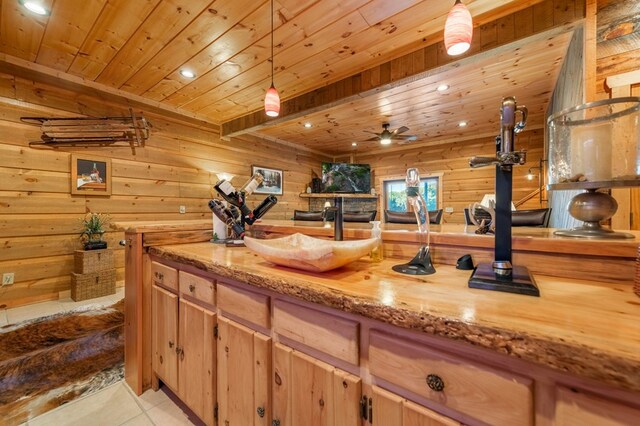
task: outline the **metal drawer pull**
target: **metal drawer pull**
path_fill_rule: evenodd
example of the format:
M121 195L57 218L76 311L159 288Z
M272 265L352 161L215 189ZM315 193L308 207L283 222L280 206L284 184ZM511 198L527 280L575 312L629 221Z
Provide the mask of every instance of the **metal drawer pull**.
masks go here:
M189 286L189 291L193 293L195 289L195 285L191 284Z
M264 407L258 407L257 409L257 413L259 417L263 418L265 414L265 410Z
M169 348L173 348L174 344L175 343L171 341L167 342L169 343Z
M433 374L429 374L426 379L427 384L432 391L440 392L444 390L445 386L444 381L437 375Z

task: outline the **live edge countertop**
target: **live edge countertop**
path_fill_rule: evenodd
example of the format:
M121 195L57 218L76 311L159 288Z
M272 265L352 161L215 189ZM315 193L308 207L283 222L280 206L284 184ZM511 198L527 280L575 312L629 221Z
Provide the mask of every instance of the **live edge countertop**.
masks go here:
M391 266L403 261L398 259L386 259L380 263L373 263L365 257L344 267L320 274L310 273L273 265L245 248L228 248L210 242L150 247L149 252L156 256L190 265L218 276L242 282L271 291L409 329L468 343L631 391L640 392L640 300L628 285L584 281L535 275L541 294L540 298L468 288L469 271L461 271L447 265L436 265L437 273L419 277L402 275L392 271Z

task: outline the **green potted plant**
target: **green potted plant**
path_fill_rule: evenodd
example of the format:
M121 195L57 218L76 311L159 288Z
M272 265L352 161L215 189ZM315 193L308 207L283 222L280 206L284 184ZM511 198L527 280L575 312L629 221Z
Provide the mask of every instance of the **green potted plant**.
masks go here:
M84 249L89 250L102 249L107 248L107 242L102 240L106 225L109 223L110 219L109 215L98 213L87 213L83 219L81 219L82 227L81 239L84 241Z

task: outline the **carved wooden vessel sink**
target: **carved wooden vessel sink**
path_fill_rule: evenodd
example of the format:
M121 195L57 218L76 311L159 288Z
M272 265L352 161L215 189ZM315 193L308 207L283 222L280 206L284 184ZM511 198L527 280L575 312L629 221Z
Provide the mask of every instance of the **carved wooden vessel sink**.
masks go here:
M360 240L334 241L315 238L297 233L286 237L273 239L257 239L249 237L244 238L246 247L273 263L284 266L315 272L322 272L337 268L356 260L370 252L377 242L374 238Z

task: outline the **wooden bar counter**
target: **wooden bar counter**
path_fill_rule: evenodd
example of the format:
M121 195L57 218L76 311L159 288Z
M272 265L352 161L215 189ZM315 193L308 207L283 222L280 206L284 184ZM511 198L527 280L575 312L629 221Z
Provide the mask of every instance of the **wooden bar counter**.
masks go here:
M429 411L443 424L632 424L640 415L640 299L632 289L639 240L619 242L585 241L552 238L547 229L514 230L514 262L527 261L541 290L540 298L467 288L470 271L457 270L453 265L458 254L472 253L475 261L492 259L492 236L478 236L459 226L433 228L432 237L436 274L417 277L394 273L390 266L408 261L415 253L417 238L414 232L387 227L383 233L386 254L400 256L373 263L366 257L341 268L318 274L273 265L244 247L228 247L208 242L191 242L190 232L204 232L203 224L189 224L185 245L169 238L174 229L160 226L130 227L126 235L142 235L143 283L127 282L126 298L137 290L142 306L130 316L139 333L127 337L127 344L140 349L125 364L138 377L126 380L143 390L153 380L165 380L150 364L152 355L144 336L151 335L149 286L172 290L151 277L152 272L173 270L214 284L215 302L209 306L225 329L217 344L231 345L224 340L231 320L268 342L277 383L280 374L278 356L284 353L310 357L336 374L349 374L372 399L390 398L405 415L411 407ZM332 229L266 220L252 227L251 233L269 238L293 232L331 238ZM279 388L268 374L267 383L273 403L269 412L274 420L288 417L280 408ZM369 229L347 226L345 239L369 237ZM229 377L219 371L230 365L218 346L219 381ZM594 263L580 279L580 263L586 259ZM198 302L180 287L179 298ZM432 378L445 378L441 388L433 387ZM144 244L145 240L165 243Z

